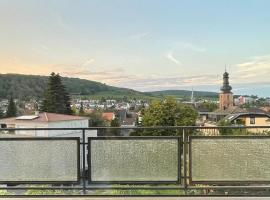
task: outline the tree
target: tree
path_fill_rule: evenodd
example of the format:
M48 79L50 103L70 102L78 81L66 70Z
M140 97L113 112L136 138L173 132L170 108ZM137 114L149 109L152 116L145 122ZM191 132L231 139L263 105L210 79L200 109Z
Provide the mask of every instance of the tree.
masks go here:
M12 96L11 96L9 100L8 106L6 114L6 117L13 117L17 116L17 109L16 105Z
M105 103L106 101L106 99L103 95L100 100L101 103Z
M217 109L218 109L218 104L211 102L204 102L198 105L199 110L200 109L207 112L212 112Z
M49 78L49 80L46 88L44 94L44 98L42 102L41 109L42 111L46 112L50 112L64 114L70 114L72 113L70 103L70 99L69 95L66 91L65 87L62 83L60 75L53 72Z
M243 129L239 128L240 129L234 128L226 128L226 126L228 127L232 126L232 123L229 121L223 119L218 122L218 126L221 126L221 128L218 129L219 133L219 135L252 135L252 132L249 132L247 129ZM222 125L223 126L225 127L223 129Z
M111 127L120 127L120 122L118 118L117 117L113 119L110 124ZM107 130L108 133L109 131L109 135L119 135L121 131L120 129L110 129L112 130Z
M190 126L195 125L195 123L197 116L197 112L191 107L177 102L174 98L168 98L164 100L166 101L156 101L151 104L148 108L144 110L143 115L142 125L145 126Z
M89 117L89 127L100 127L107 126L106 122L102 117L102 113L98 111L95 111L93 112L84 116Z
M0 108L0 119L4 117L4 114L2 110Z
M120 127L120 123L118 118L117 117L113 119L110 124L112 128L113 127Z
M152 102L148 108L144 109L143 113L142 114L142 126L147 126L145 127L154 126L194 126L196 121L197 116L197 112L191 107L190 106L179 103L173 98L168 98L163 101L156 101ZM156 130L154 131L145 131L135 134L138 135L177 135L181 132L177 131Z
M83 106L83 105L82 101L80 104L79 115L81 115L81 116L85 114Z

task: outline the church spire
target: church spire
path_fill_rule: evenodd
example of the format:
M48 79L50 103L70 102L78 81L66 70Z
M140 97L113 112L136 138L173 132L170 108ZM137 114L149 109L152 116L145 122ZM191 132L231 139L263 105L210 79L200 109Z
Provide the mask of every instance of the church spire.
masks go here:
M223 75L223 84L221 88L219 89L224 93L231 93L232 88L229 84L229 74L226 69L226 68L225 66L225 71Z
M194 103L194 90L192 86L191 100L192 103Z
M233 106L234 105L233 98L233 93L231 92L232 88L229 83L229 72L228 74L227 70L225 66L225 71L223 75L223 84L221 88L220 87L221 92L219 96L219 105L220 109L224 110L229 108Z

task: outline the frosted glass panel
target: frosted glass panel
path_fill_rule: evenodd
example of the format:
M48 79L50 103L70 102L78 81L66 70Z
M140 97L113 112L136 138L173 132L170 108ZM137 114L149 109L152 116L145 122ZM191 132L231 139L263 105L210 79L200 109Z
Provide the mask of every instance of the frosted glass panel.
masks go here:
M142 181L177 181L178 177L178 143L177 139L124 139L120 140L91 140L91 181Z
M73 182L77 181L78 177L78 139L66 140L19 140L14 138L9 140L1 139L0 142L0 182L48 182L53 182L58 181L63 182L67 181L69 182Z
M270 181L270 138L265 137L260 139L252 137L237 138L209 138L197 138L191 139L191 159L192 164L191 168L192 178L192 182L209 181L217 182L236 181Z

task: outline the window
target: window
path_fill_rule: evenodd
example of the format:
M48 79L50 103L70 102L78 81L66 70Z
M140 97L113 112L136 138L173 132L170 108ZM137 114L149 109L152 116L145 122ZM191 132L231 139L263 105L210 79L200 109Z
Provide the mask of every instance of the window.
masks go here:
M0 124L0 128L7 128L7 125L5 124Z
M255 117L250 117L250 124L255 124Z

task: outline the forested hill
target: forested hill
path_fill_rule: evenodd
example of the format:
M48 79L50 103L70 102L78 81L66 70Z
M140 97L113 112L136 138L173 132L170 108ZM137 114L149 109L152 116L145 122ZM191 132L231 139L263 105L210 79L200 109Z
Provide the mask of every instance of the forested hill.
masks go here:
M41 98L42 96L48 80L48 76L27 75L13 74L0 74L0 98L7 98L12 95L15 98L25 99L34 98ZM108 85L93 81L75 78L69 78L63 77L62 79L63 83L66 87L68 92L75 95L77 94L86 95L100 95L109 96L107 95L116 96L145 96L144 93L139 92L134 90L109 86Z
M145 93L145 94L153 96L163 98L161 97L170 96L177 98L188 98L190 99L192 91L186 90L165 90L163 91L157 91L149 92ZM218 93L214 92L200 91L194 91L194 96L195 98L199 97L208 98L218 98Z
M145 99L159 99L163 98L167 96L172 96L178 98L190 98L191 91L185 90L170 90L151 92L140 92L130 89L115 87L93 81L76 78L72 78L62 77L63 84L66 86L68 92L72 95L85 95L90 96L93 98L99 98L104 97L111 98L122 98L125 96L130 98ZM0 74L0 98L7 98L12 95L14 98L25 99L38 98L42 98L44 90L46 86L48 80L48 76L27 75L13 74ZM217 98L218 93L210 92L194 91L195 97L204 97Z

